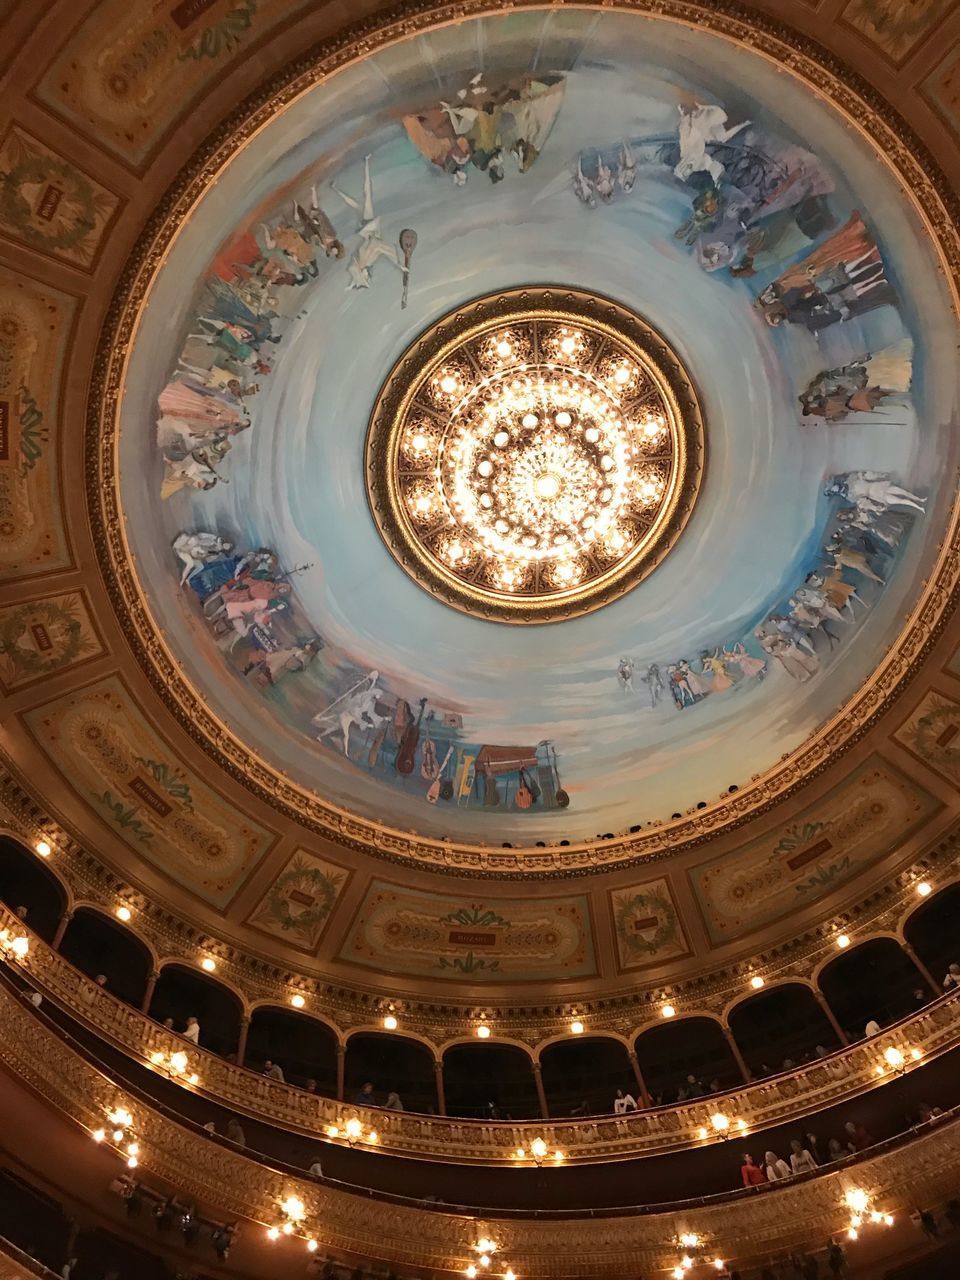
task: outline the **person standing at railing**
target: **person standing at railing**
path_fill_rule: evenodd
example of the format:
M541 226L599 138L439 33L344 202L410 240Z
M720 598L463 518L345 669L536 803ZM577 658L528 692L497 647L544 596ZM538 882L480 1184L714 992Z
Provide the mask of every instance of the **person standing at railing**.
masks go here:
M743 1157L743 1163L741 1167L741 1176L744 1187L753 1187L766 1184L768 1180L764 1169L754 1163L752 1155L746 1153Z
M638 1108L635 1098L630 1093L626 1093L621 1089L617 1088L616 1094L613 1105L614 1114L621 1115L631 1112L636 1112Z
M198 1020L195 1016L188 1017L186 1026L181 1035L186 1039L199 1046L200 1026Z

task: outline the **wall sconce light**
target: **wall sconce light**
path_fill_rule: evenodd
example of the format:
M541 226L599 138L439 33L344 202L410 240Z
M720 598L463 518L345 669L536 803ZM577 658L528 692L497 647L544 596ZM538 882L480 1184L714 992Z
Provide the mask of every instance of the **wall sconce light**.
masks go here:
M217 966L215 960L208 956L201 959L201 968L206 972L211 973L215 971Z
M758 990L762 988L765 984L765 979L756 973L750 980L750 984L753 989Z
M930 895L932 891L932 887L930 883L926 881L921 881L916 885L918 895L925 898Z
M294 1008L301 1009L305 1006L305 997L301 994L294 994L290 999L290 1003Z
M583 1022L578 1019L574 1019L570 1024L570 1032L575 1035L582 1035L585 1029Z
M476 1028L476 1036L483 1039L489 1038L491 1034L491 1028L485 1023L480 1023Z
M677 1012L675 1008L671 1003L666 1003L660 1008L661 1016L665 1018L673 1018Z
M541 1136L537 1136L530 1143L529 1152L523 1147L518 1147L514 1154L514 1159L521 1160L530 1157L539 1168L549 1159L555 1164L561 1164L565 1159L565 1153L560 1150L554 1150L551 1156L547 1142Z
M126 923L130 921L132 917L131 909L126 904L122 904L116 908L115 914L120 921Z
M35 843L35 850L40 857L47 858L51 855L52 847L50 843L45 839L41 839Z
M365 1130L362 1121L356 1116L349 1118L340 1125L333 1124L326 1127L326 1136L332 1140L339 1140L346 1141L349 1146L353 1147L362 1142L371 1145L379 1144L379 1134L373 1129Z
M836 939L836 944L839 949L846 949L850 944L850 937L844 933L840 933Z
M386 1030L393 1031L397 1029L398 1025L398 1018L392 1013L388 1013L383 1019L383 1025Z

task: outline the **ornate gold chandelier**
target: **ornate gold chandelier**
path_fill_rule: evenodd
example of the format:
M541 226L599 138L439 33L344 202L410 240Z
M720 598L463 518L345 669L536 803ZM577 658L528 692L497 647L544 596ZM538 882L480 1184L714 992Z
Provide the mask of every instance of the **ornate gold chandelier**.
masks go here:
M643 320L614 303L577 292L529 289L479 300L429 329L399 361L382 389L367 435L367 478L371 506L385 540L405 568L435 595L466 611L509 622L545 622L585 612L623 594L656 565L676 539L692 507L702 470L702 423L695 396L673 353Z

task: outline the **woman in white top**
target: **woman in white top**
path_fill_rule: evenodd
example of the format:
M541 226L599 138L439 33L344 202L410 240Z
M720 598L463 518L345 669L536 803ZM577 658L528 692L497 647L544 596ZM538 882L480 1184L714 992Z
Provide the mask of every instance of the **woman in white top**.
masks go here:
M799 1174L815 1170L817 1165L810 1151L802 1147L799 1141L793 1140L791 1144L790 1164L793 1174Z
M625 1095L622 1089L618 1089L614 1101L614 1113L620 1115L630 1112L634 1112L638 1110L636 1101L633 1096L628 1093Z
M184 1038L195 1044L199 1043L200 1026L196 1017L192 1016L188 1018L185 1030L181 1033Z
M767 1175L768 1181L773 1182L791 1177L791 1170L789 1166L772 1151L767 1151L764 1158L765 1162L765 1171Z

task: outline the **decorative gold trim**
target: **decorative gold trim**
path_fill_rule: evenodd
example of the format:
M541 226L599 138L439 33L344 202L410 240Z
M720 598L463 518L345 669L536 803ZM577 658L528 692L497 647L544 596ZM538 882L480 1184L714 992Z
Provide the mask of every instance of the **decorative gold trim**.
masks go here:
M90 1132L102 1126L108 1113L120 1105L131 1112L131 1127L140 1146L138 1178L163 1180L182 1196L216 1208L224 1216L264 1225L277 1224L283 1199L295 1194L304 1204L306 1222L326 1249L426 1272L461 1272L475 1256L470 1249L480 1233L495 1237L500 1254L523 1276L538 1280L664 1273L676 1256L670 1248L680 1230L694 1229L704 1238L716 1239L731 1267L763 1266L772 1256L810 1248L818 1250L849 1216L842 1199L852 1177L848 1168L824 1169L815 1178L784 1182L763 1195L733 1194L696 1207L668 1205L638 1212L540 1216L437 1208L394 1197L344 1191L338 1185L290 1174L188 1127L106 1077L38 1017L30 1005L0 987L0 1013L6 1033L0 1039L0 1060L6 1073L24 1080L38 1100ZM954 1194L960 1169L957 1119L946 1117L922 1134L856 1164L856 1182L894 1214L910 1214L918 1204L935 1206ZM64 1187L69 1187L69 1158L59 1171Z
M0 907L0 928L29 936L30 950L21 965L35 987L133 1060L166 1074L153 1060L159 1053L167 1063L175 1052L189 1051L189 1062L174 1082L184 1086L195 1072L198 1079L192 1089L221 1105L288 1130L323 1141L331 1124L342 1129L347 1118L360 1116L366 1129L377 1130L379 1150L400 1156L442 1162L516 1167L515 1151L539 1133L553 1150L562 1150L566 1164L604 1163L705 1146L700 1130L713 1134L710 1116L719 1111L751 1132L802 1119L830 1106L849 1101L887 1083L896 1073L877 1074L887 1046L904 1051L907 1072L960 1046L960 994L947 995L870 1039L788 1072L717 1094L624 1117L602 1115L570 1120L562 1119L488 1122L361 1108L266 1078L207 1051L186 1045L183 1039L105 991L93 987L89 979L30 931L7 909ZM908 1055L915 1048L922 1054L916 1064ZM540 1059L531 1053L531 1070Z
M398 359L382 386L370 418L365 454L369 506L384 542L403 569L428 592L461 611L492 620L516 624L549 623L591 612L625 595L660 564L677 541L693 511L704 473L704 424L698 398L675 352L651 323L612 299L561 286L528 286L486 295L451 311L421 334ZM485 335L500 329L540 326L546 323L579 326L627 354L646 375L666 418L671 448L667 490L651 525L627 555L581 585L554 592L518 596L471 583L448 569L428 548L413 525L399 490L397 457L412 406L432 372Z
M461 875L538 878L594 872L666 855L702 843L753 818L822 773L834 759L861 739L924 661L956 604L960 579L960 513L955 509L939 556L899 636L879 666L844 706L801 746L732 796L724 795L704 809L637 834L603 842L585 841L560 848L505 850L412 835L376 821L359 818L297 785L266 763L223 725L188 681L157 628L136 577L121 518L117 454L119 419L127 361L152 284L180 229L204 193L251 138L321 80L379 50L433 28L499 12L558 8L541 0L416 0L391 14L359 24L292 65L229 116L177 178L133 251L104 324L97 364L91 381L85 439L88 504L97 558L121 626L136 655L171 714L225 771L271 806L342 846ZM928 150L886 100L837 59L785 27L755 14L746 22L741 8L728 0L571 0L564 8L640 14L708 32L746 48L790 72L825 98L889 164L938 248L956 306L960 304L960 204Z

